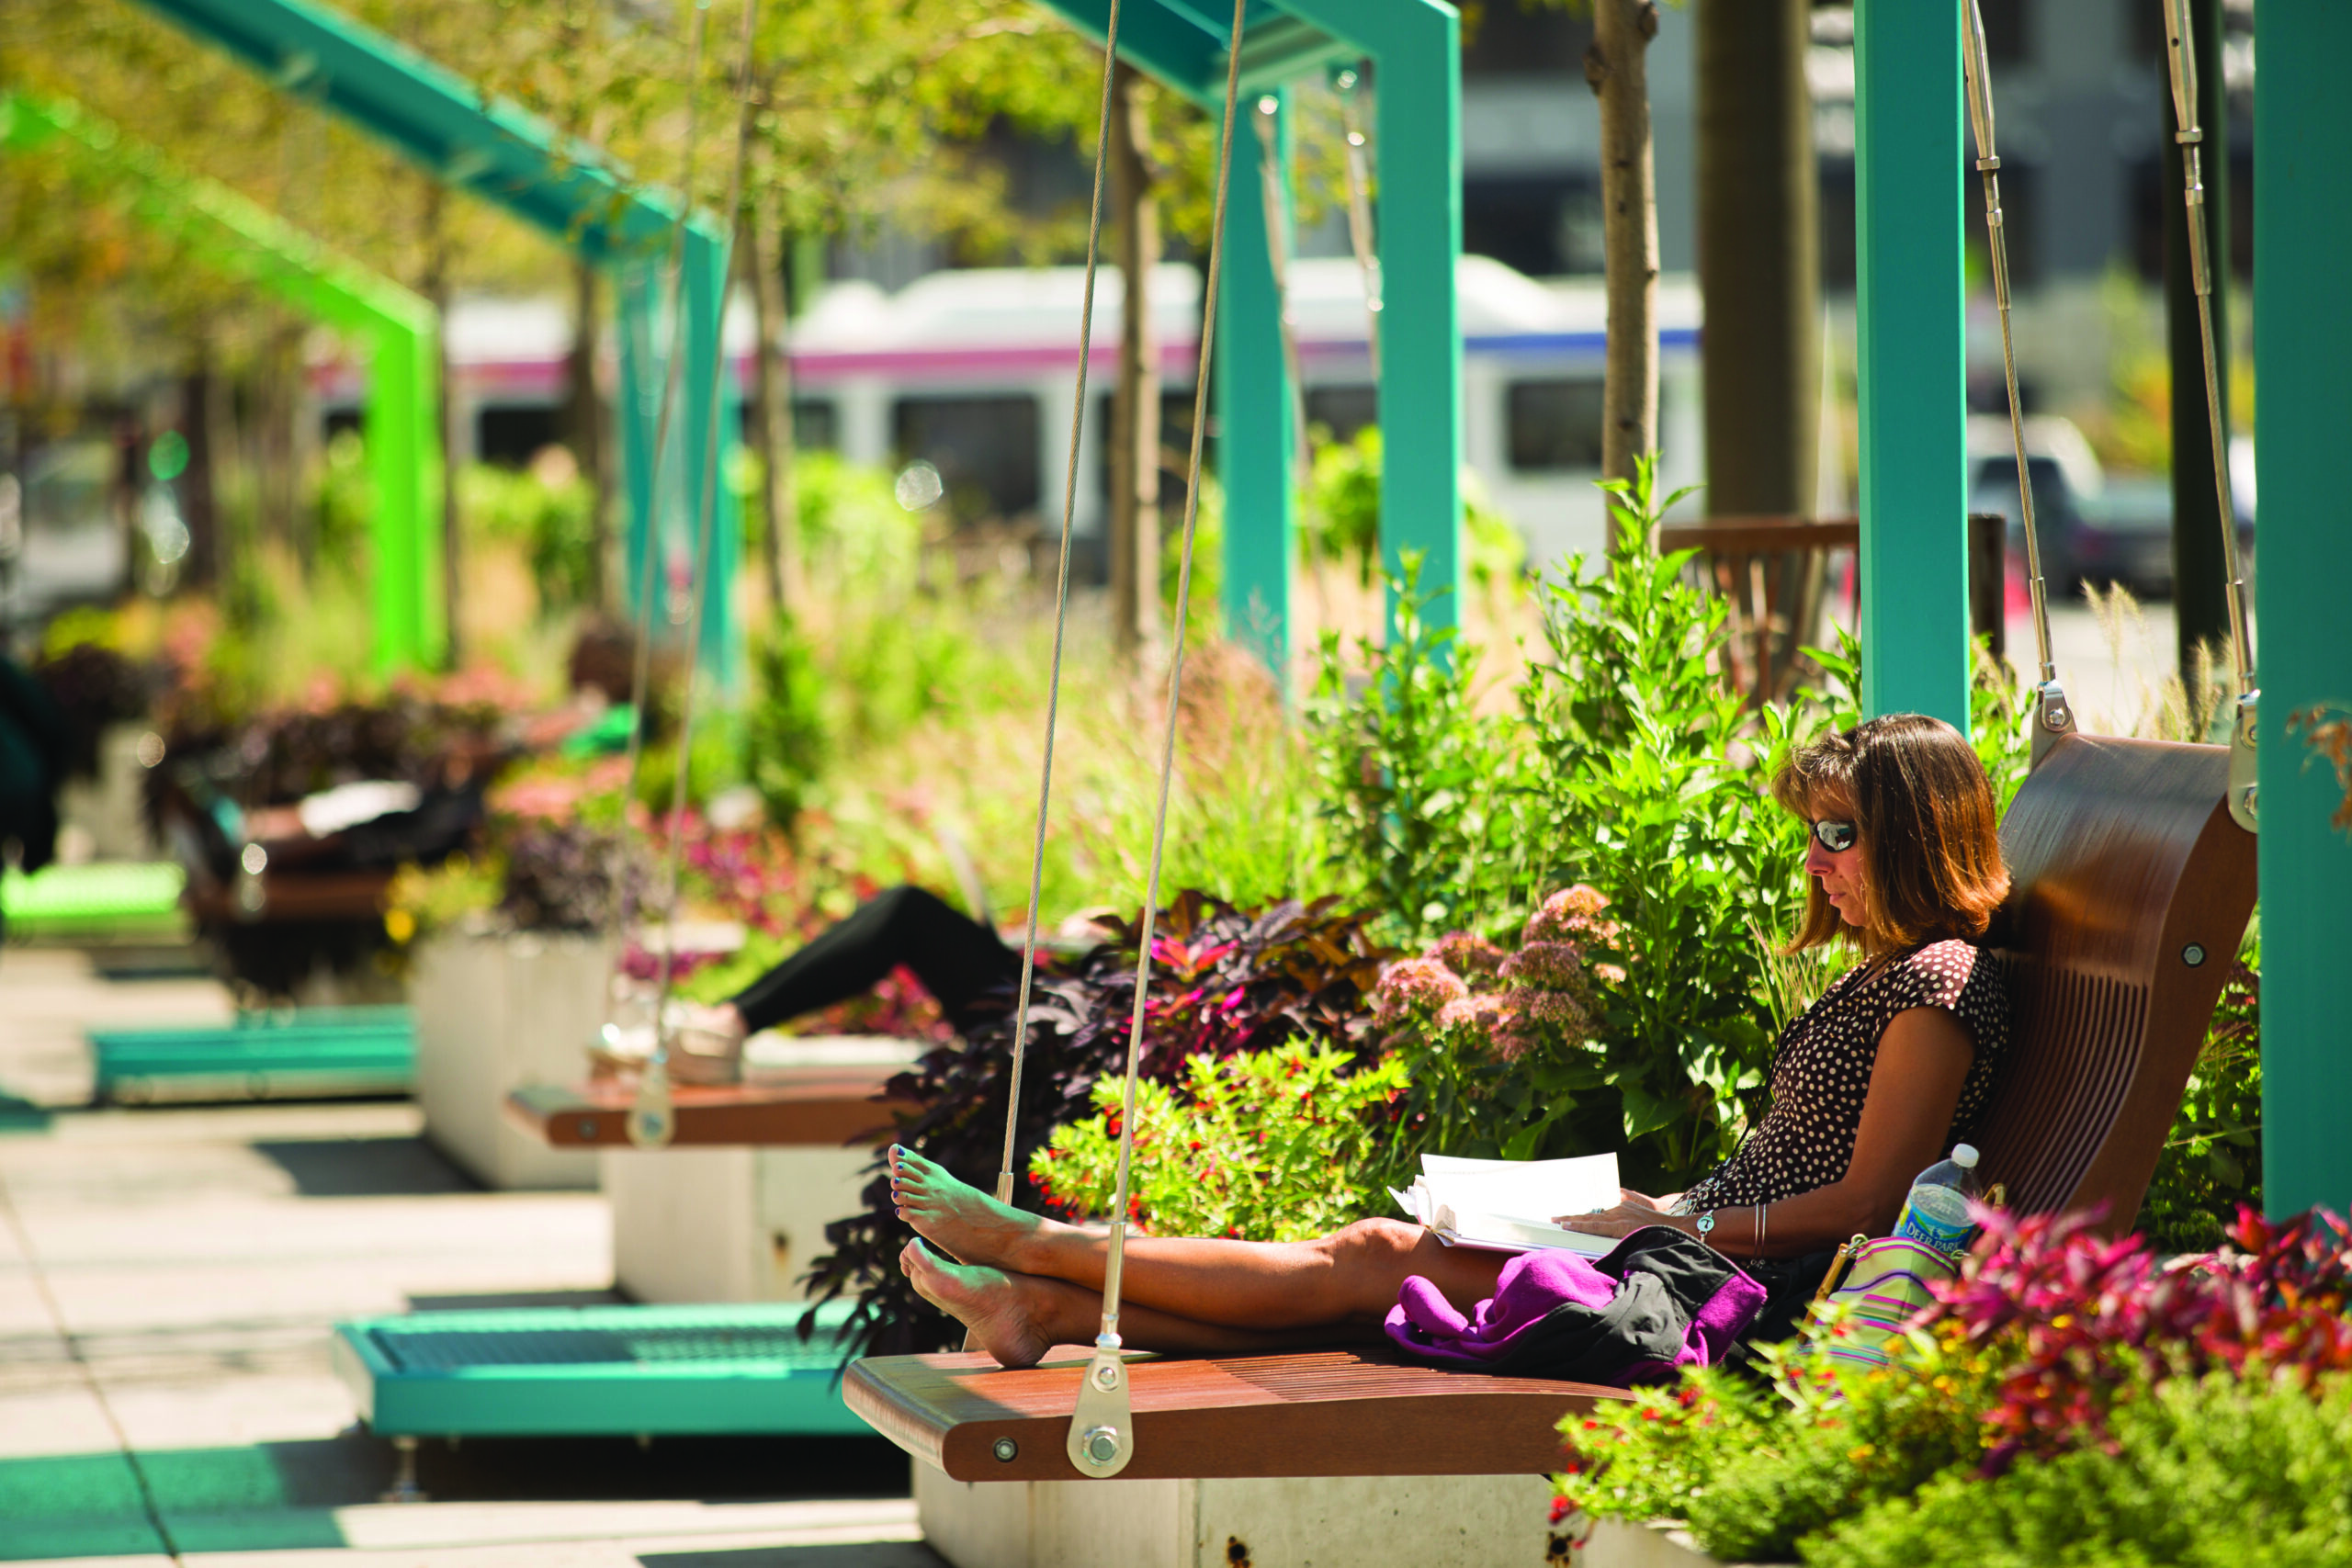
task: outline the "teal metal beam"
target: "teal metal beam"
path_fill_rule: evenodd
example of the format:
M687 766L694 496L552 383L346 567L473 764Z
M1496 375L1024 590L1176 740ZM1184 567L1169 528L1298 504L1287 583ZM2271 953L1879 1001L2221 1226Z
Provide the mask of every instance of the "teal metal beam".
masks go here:
M259 285L318 320L351 333L370 350L366 434L375 506L371 519L373 663L379 673L440 662L446 634L438 594L440 534L425 522L443 479L435 394L438 315L428 300L339 254L218 182L188 175L154 150L124 137L113 124L63 101L0 93L0 150L53 149L104 180L119 181L130 193L132 211L147 227L180 239L220 270Z
M1422 553L1422 587L1443 592L1429 612L1431 621L1452 625L1463 552L1461 475L1464 449L1461 327L1455 274L1462 237L1459 15L1445 0L1249 0L1242 50L1244 102L1297 75L1341 61L1372 60L1377 93L1378 245L1384 278L1379 404L1383 433L1382 533L1385 557L1392 571L1407 548ZM1221 108L1230 8L1213 0L1124 0L1121 20L1121 55L1216 112ZM1228 519L1290 517L1289 465L1272 470L1253 460L1254 447L1229 416L1220 427L1220 458ZM1254 592L1271 606L1277 592L1257 538L1227 524L1227 608ZM1266 317L1235 291L1253 286L1239 265L1243 216L1228 215L1227 292L1218 307L1229 322ZM1046 0L1050 7L1100 40L1109 0ZM1244 199L1245 136L1236 136L1235 202ZM1259 352L1235 334L1219 344L1256 365Z
M273 85L375 135L434 179L487 200L537 227L559 245L621 275L664 259L678 225L675 202L633 185L597 148L560 134L524 108L489 97L466 79L381 35L309 0L141 0L189 34L222 49ZM680 378L678 427L668 456L674 479L632 471L626 480L634 535L655 525L650 508L675 497L679 513L662 526L692 535L706 465L702 446L686 445L718 421L722 441L713 507L714 544L741 537L734 499L723 479L736 425L729 416L734 388L713 372L718 349L717 295L695 305L710 276L725 278L729 234L710 218L696 213L685 223L682 248L691 328L682 336L689 357ZM731 608L737 550L713 547L707 596L714 613L700 651L704 666L731 684L741 663ZM650 462L653 444L646 432L630 432L624 412L621 448ZM644 310L658 307L660 290L623 291ZM624 386L623 410L642 410L639 389ZM653 367L655 397L663 378Z
M1855 8L1858 362L1862 694L1866 713L1922 712L1967 730L1971 660L1966 579L1962 107L1959 27L1952 8L1919 0L1858 0Z
M1283 334L1283 303L1272 262L1276 246L1289 253L1291 134L1286 91L1273 92L1279 208L1271 235L1264 190L1264 151L1254 124L1261 111L1249 96L1238 107L1244 123L1236 127L1215 367L1220 462L1225 492L1223 592L1227 634L1251 649L1275 672L1288 670L1291 602L1298 552L1295 547L1296 404Z
M2266 1208L2278 1216L2322 1204L2343 1213L2352 1207L2352 1053L2347 1053L2342 970L2352 943L2352 843L2327 823L2337 796L2332 773L2283 728L2288 716L2321 704L2352 707L2352 534L2346 528L2342 444L2352 419L2352 300L2344 259L2352 254L2352 115L2345 106L2345 84L2352 78L2352 8L2340 0L2265 0L2256 40L2255 370L2262 392L2258 446L2260 631L2259 854L2263 948L2261 993Z

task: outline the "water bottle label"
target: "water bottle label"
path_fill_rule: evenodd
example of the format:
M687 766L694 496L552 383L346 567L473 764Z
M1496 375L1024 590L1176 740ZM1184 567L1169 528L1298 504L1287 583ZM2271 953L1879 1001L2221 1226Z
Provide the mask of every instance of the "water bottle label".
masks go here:
M1965 1197L1949 1188L1914 1188L1894 1231L1897 1237L1912 1240L1953 1256L1966 1251L1978 1228L1968 1215Z

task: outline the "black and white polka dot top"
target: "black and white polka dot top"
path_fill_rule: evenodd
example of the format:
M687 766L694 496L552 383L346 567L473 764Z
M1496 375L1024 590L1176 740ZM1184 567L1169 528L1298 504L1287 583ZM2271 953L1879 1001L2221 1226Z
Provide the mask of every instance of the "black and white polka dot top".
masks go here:
M1986 1107L1995 1073L2009 1042L2010 1003L2007 966L1996 955L1961 940L1934 942L1885 963L1858 966L1832 984L1814 1006L1791 1022L1780 1039L1770 1082L1770 1104L1766 1115L1730 1159L1689 1190L1681 1205L1686 1212L1778 1201L1831 1184L1846 1174L1881 1038L1896 1014L1923 1006L1949 1010L1970 1033L1975 1051L1944 1146L1973 1137Z

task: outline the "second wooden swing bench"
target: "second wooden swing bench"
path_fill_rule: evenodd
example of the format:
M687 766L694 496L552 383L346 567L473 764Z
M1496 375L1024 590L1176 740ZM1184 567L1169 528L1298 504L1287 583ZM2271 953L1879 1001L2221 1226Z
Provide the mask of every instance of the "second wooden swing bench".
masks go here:
M2027 1213L2102 1207L2118 1231L2136 1215L2255 903L2254 840L2225 809L2226 749L2073 735L2062 739L2019 791L2001 830L2013 884L1998 943L2017 966L2018 1037L1984 1137L1988 1179L2007 1183L2012 1205ZM1134 1455L1122 1478L1537 1473L1557 1468L1561 1418L1623 1391L1583 1384L1442 1371L1373 1351L1348 1349L1193 1359L1131 1358ZM1088 1352L1071 1346L1035 1368L1006 1371L983 1353L951 1353L862 1359L849 1366L842 1393L850 1409L910 1455L960 1482L1080 1480L1064 1443Z

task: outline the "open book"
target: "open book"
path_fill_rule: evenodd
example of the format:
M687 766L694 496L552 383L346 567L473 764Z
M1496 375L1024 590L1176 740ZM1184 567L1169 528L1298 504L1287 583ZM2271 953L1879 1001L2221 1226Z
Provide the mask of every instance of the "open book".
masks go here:
M1506 1252L1563 1247L1596 1258L1616 1247L1619 1238L1581 1234L1553 1224L1554 1217L1614 1207L1621 1200L1617 1158L1614 1154L1544 1161L1495 1160L1422 1155L1422 1173L1407 1190L1388 1190L1406 1213L1436 1233L1444 1244Z

